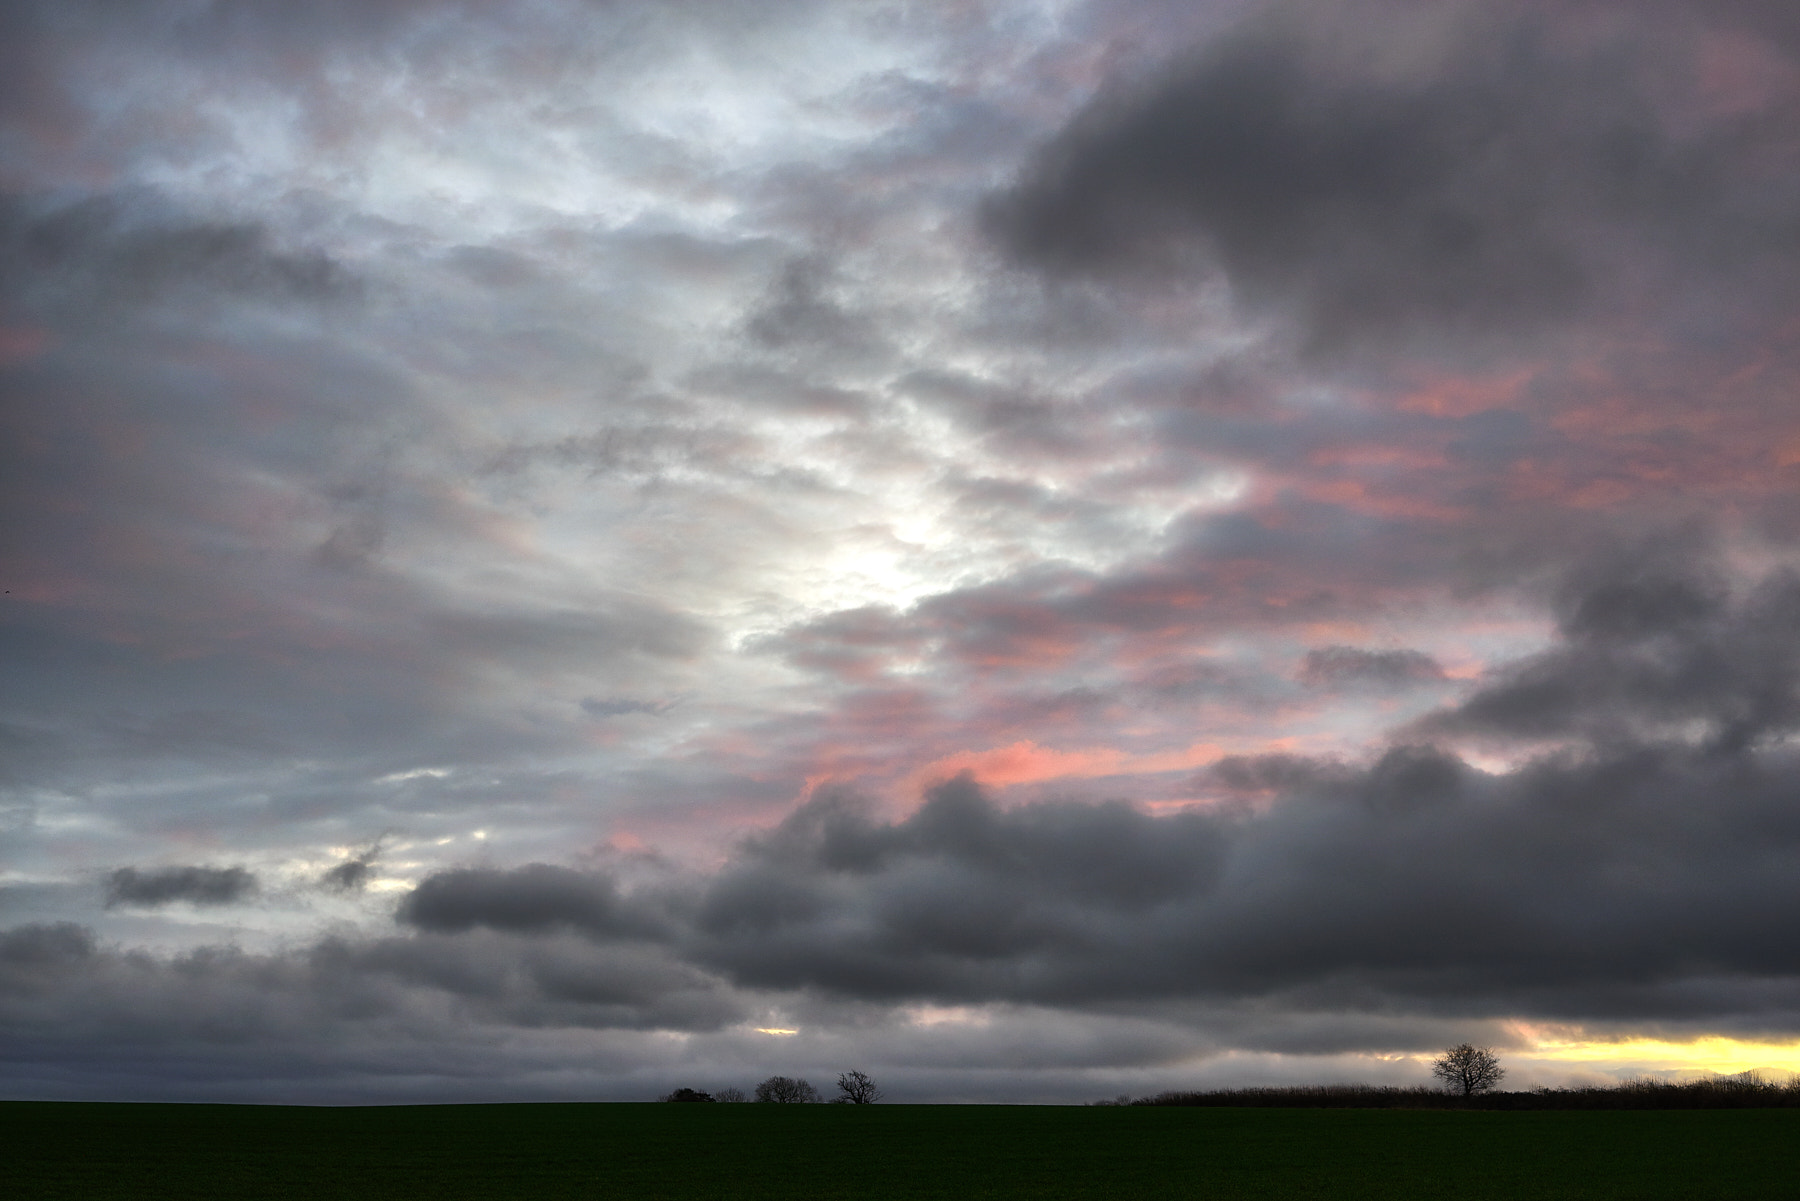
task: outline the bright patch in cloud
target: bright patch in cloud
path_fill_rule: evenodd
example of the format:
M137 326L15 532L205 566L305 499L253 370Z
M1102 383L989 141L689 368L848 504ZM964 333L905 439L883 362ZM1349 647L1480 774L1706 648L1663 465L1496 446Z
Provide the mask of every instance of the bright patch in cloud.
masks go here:
M1579 1032L1521 1024L1516 1027L1528 1044L1516 1055L1523 1063L1577 1065L1622 1078L1635 1075L1668 1076L1711 1073L1729 1075L1752 1071L1800 1074L1800 1040L1771 1041L1745 1040L1719 1035L1702 1036L1689 1040L1671 1040L1632 1036L1603 1039L1581 1036Z

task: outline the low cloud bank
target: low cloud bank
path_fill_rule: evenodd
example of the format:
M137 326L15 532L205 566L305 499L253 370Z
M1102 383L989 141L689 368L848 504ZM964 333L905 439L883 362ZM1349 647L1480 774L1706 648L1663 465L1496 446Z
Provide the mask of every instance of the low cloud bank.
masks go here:
M0 936L0 997L8 1060L97 1072L101 1050L123 1059L176 1047L203 1071L250 1072L278 1046L332 1046L397 1037L419 1056L472 1030L705 1038L777 1023L767 1014L806 1012L820 1027L882 1026L923 1008L1157 1015L1218 1040L1242 1039L1246 1009L1309 1053L1372 1051L1439 1037L1448 1023L1517 1018L1768 1036L1800 1034L1800 755L1792 749L1800 655L1791 650L1800 579L1782 571L1738 589L1700 558L1639 556L1569 583L1555 646L1506 668L1362 767L1290 757L1228 760L1213 769L1221 784L1261 798L1158 817L1123 804L1059 800L1006 808L967 775L933 786L916 812L888 821L848 792L825 789L774 828L746 840L715 872L627 883L610 871L543 864L438 871L400 900L395 935L258 956L217 948L169 960L102 946L79 925L19 927ZM188 868L114 873L111 904L227 903L255 888L245 869ZM1523 748L1515 768L1483 772L1456 754L1454 739ZM974 1060L1001 1053L1006 1036L962 1029Z

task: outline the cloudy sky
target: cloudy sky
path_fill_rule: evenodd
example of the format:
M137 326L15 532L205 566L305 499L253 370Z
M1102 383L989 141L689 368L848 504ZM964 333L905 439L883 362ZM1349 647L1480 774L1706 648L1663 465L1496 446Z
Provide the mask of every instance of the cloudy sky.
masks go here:
M11 0L0 23L0 1089L6 1096L285 1100L622 1098L864 1068L897 1100L1085 1100L1172 1087L1335 1080L1423 1084L1430 1054L1460 1040L1495 1045L1517 1084L1800 1064L1800 17L1786 0L1392 2L503 0Z

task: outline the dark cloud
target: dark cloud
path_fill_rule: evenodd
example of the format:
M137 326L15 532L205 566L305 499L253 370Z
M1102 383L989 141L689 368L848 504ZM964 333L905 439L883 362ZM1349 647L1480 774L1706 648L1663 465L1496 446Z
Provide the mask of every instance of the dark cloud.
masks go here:
M1392 687L1444 678L1443 669L1433 657L1421 651L1405 649L1375 651L1342 645L1312 649L1302 660L1298 675L1302 683L1315 686L1334 686L1363 683Z
M1047 1001L1068 988L1054 968L1059 959L1092 948L1109 922L1146 918L1174 899L1207 891L1219 871L1223 842L1213 822L1191 817L1153 821L1123 806L1046 805L1000 812L967 777L937 787L914 817L891 827L873 823L841 798L829 797L808 805L767 838L756 842L711 886L697 920L703 961L716 963L747 983L775 987L819 986L853 995L890 998L996 996L1031 990ZM1021 974L1034 981L1021 990Z
M255 223L196 221L153 193L102 196L60 205L17 196L0 197L0 282L16 301L26 297L55 306L138 305L173 292L191 297L211 295L319 302L355 296L357 283L345 269L321 251L287 251L274 245L269 229Z
M747 984L876 998L1093 1004L1162 998L1267 999L1330 1009L1379 1005L1427 1013L1507 1012L1576 1021L1741 1019L1787 1030L1800 1022L1800 988L1787 953L1800 857L1800 824L1787 801L1793 762L1724 760L1663 750L1535 764L1498 778L1473 771L1450 754L1424 747L1398 749L1361 772L1279 772L1275 783L1302 786L1261 814L1152 818L1124 809L1047 805L1000 811L967 781L940 789L915 816L893 826L870 822L829 803L802 812L765 843L754 845L713 883L698 919L699 957Z
M1200 779L1200 783L1218 785L1234 793L1274 795L1292 795L1313 789L1320 784L1339 783L1350 774L1344 765L1292 754L1269 754L1252 756L1236 755L1224 756L1209 767Z
M217 868L198 866L185 866L140 871L133 868L120 868L107 876L107 908L122 906L153 908L176 902L205 906L220 906L240 903L255 897L260 887L255 874L243 867Z
M329 891L344 893L360 892L366 885L373 871L372 861L361 858L354 858L329 869L320 877L320 886Z
M1497 671L1485 686L1456 709L1425 720L1425 730L1509 739L1574 740L1600 744L1655 744L1669 740L1723 754L1786 738L1800 722L1800 653L1792 634L1800 625L1800 577L1782 570L1734 592L1720 566L1701 548L1684 540L1656 551L1618 557L1579 572L1565 587L1558 603L1562 639L1554 648Z
M1794 213L1800 178L1788 149L1800 104L1788 93L1749 113L1709 115L1699 94L1670 89L1691 67L1690 27L1684 20L1613 23L1601 37L1582 36L1534 9L1368 3L1278 8L1150 82L1107 91L1038 154L1016 187L990 205L989 227L1021 261L1055 270L1108 270L1216 262L1243 302L1290 313L1314 349L1344 349L1361 343L1550 330L1598 304L1642 300L1620 287L1673 268L1688 282L1715 274L1779 285L1800 247Z
M1226 997L1302 993L1332 1006L1371 996L1445 1012L1479 1008L1578 1019L1736 1017L1749 994L1762 1017L1785 1029L1800 1019L1800 996L1784 949L1800 852L1800 814L1790 802L1798 763L1786 743L1800 722L1800 665L1791 646L1800 611L1800 584L1782 570L1734 590L1708 565L1707 547L1683 536L1581 566L1559 591L1559 643L1504 669L1466 701L1414 727L1426 735L1575 739L1576 745L1501 773L1478 771L1431 743L1398 746L1362 768L1293 756L1227 757L1197 784L1264 799L1268 807L1155 818L1127 809L1046 804L1002 810L967 779L941 787L912 818L882 825L836 797L814 802L765 839L755 840L714 880L698 918L700 956L750 985L822 988L854 996L1083 1003L1158 995ZM1419 671L1417 659L1374 663Z
M536 936L523 939L484 931L448 937L433 934L361 944L323 943L311 953L315 963L322 961L347 978L394 979L411 988L427 989L463 999L500 1025L682 1030L709 1029L743 1018L743 1004L718 977L643 944L596 948L591 940Z
M0 933L0 962L10 972L24 973L49 969L84 961L95 955L96 943L91 931L74 923L63 922L15 927Z
M633 1096L634 1086L607 1080L658 1058L654 1045L674 1031L705 1033L745 1018L745 1004L716 978L643 948L596 949L588 940L518 939L484 933L352 941L328 939L286 953L258 955L221 947L164 957L102 945L83 927L61 924L0 931L0 1056L11 1088L42 1096L372 1099L384 1096ZM578 1081L554 1078L583 1062Z
M461 932L479 927L517 933L536 933L568 928L601 939L661 937L668 933L668 917L657 905L622 895L609 877L543 864L532 864L508 870L468 868L434 874L408 894L398 912L400 922L434 932Z
M319 886L329 892L344 894L360 893L372 877L378 860L383 850L383 839L377 839L374 843L324 872L319 881Z

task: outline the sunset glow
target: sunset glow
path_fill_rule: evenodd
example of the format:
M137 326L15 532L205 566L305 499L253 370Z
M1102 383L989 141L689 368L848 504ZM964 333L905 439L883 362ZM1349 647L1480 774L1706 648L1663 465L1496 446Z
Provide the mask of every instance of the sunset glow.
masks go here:
M1800 1074L1800 1040L1764 1042L1709 1036L1683 1041L1628 1037L1611 1040L1591 1040L1545 1036L1531 1037L1529 1026L1521 1029L1529 1041L1517 1054L1519 1061L1542 1070L1552 1065L1580 1065L1621 1079L1641 1076L1686 1078L1759 1072L1781 1083L1786 1076Z

